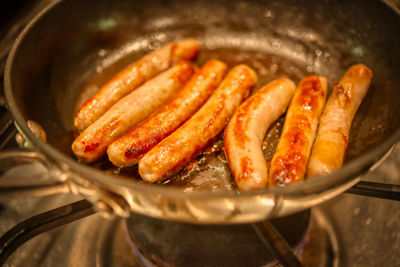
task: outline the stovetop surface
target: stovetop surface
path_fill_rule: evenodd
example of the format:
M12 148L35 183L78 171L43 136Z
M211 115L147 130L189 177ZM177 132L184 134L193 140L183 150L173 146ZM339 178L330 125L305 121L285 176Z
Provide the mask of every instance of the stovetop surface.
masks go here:
M99 213L70 224L40 235L20 247L10 258L5 266L146 266L146 262L139 256L128 235L126 228L127 224L124 219L117 218L105 219ZM332 228L338 247L339 266L400 266L400 203L395 201L348 194L343 194L312 209L313 216L322 214ZM81 199L73 195L57 195L39 198L32 197L26 198L5 199L0 196L0 236L17 223L38 213ZM5 6L15 15L0 16L3 27L0 30L0 70L3 71L5 59L10 43L28 20L52 0L42 0L40 1L22 1L17 6L10 4ZM400 144L397 144L386 160L379 167L365 175L361 180L400 184ZM46 173L41 165L28 165L11 169L0 178L5 179L13 173L28 174L30 179L35 180L45 179ZM11 139L6 142L4 149L16 147L15 141ZM400 6L400 1L392 1L396 5ZM4 110L0 110L0 114L5 114Z

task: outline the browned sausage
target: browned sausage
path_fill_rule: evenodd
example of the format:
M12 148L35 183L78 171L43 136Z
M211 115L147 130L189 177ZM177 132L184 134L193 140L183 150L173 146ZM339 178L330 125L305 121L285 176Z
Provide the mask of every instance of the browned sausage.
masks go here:
M317 175L327 174L341 167L343 163L348 142L348 138L352 121L357 111L359 106L367 92L372 79L372 72L364 64L358 64L349 68L338 83L334 85L334 89L329 99L322 115L315 143L314 143L307 171L307 176L310 177Z
M114 165L122 167L130 166L136 164L143 155L180 126L196 112L204 103L218 86L226 72L227 68L226 64L217 60L208 60L203 66L170 101L162 106L146 120L110 145L107 151L109 159Z
M316 132L320 116L325 103L327 88L327 82L325 78L313 75L304 78L299 84L288 110L285 121L281 137L271 162L269 177L269 186L284 186L290 184L299 182L303 180L309 156Z
M265 134L271 123L277 119L284 113L292 98L296 89L296 85L290 80L285 78L281 78L267 84L248 99L237 109L225 130L224 137L225 150L229 165L237 186L241 190L249 190L263 188L268 185L268 167L261 147Z
M82 131L92 124L120 99L153 77L170 67L179 60L191 60L196 56L199 49L199 45L195 39L185 39L184 40L173 42L166 45L155 51L151 52L143 57L139 60L131 64L117 74L108 82L100 88L98 92L85 102L75 115L74 124L77 130Z
M252 69L245 65L239 65L231 70L218 88L203 106L184 124L147 153L139 162L139 173L143 179L149 182L156 182L180 170L183 166L189 162L209 144L222 130L237 107L248 95L257 82L257 75Z
M107 146L147 117L166 101L177 91L181 88L194 72L194 66L187 62L181 61L171 68L143 85L120 100L95 122L86 129L82 133L72 144L72 149L74 153L78 158L87 162L92 162L101 158L106 152Z

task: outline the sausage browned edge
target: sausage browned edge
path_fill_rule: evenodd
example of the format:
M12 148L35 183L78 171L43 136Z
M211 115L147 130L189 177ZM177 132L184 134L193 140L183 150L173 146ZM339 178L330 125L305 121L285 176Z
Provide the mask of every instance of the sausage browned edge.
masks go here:
M169 69L149 81L114 104L105 114L83 131L79 137L73 142L72 147L73 153L80 159L87 162L93 162L105 155L108 145L110 144L146 118L172 96L176 92L180 89L195 71L195 67L187 61L181 61Z
M230 168L232 174L239 190L250 190L264 188L268 186L268 167L261 147L267 130L273 121L277 120L286 110L293 96L297 86L290 80L286 78L281 78L271 82L264 86L243 103L235 112L225 130L224 135L224 141L225 151Z
M197 54L199 49L199 45L197 41L193 39L185 39L169 43L157 50L149 53L137 61L129 65L117 74L105 84L90 98L80 107L75 116L74 121L74 126L78 131L82 131L92 124L120 99L150 79L167 69L180 60L192 60Z
M327 82L326 78L314 75L305 77L301 80L289 107L286 116L281 136L276 150L271 161L269 176L269 187L280 186L284 186L302 181L304 177L313 142L315 137L320 116L324 107L327 91Z
M358 64L350 67L343 76L339 82L335 84L333 92L329 98L321 118L316 139L313 146L307 170L307 177L319 175L324 175L330 173L339 168L343 165L350 130L353 119L358 109L370 86L373 74L369 68L362 64Z
M245 65L238 65L229 72L218 88L201 108L187 121L179 128L147 153L143 157L139 162L139 173L142 178L149 182L155 182L167 177L177 172L205 148L223 129L235 110L243 100L247 97L257 81L257 75L251 68Z
M179 127L199 109L219 85L227 70L226 64L218 60L213 59L206 62L199 71L196 72L179 92L167 103L162 106L147 119L141 123L136 127L111 144L108 148L107 152L109 160L115 165L121 167L131 166L138 163L139 159L147 152Z

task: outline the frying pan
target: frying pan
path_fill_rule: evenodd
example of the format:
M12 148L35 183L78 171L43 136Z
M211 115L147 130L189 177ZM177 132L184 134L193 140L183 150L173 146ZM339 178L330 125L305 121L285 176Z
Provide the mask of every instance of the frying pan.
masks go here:
M32 20L17 39L9 55L4 75L6 99L18 129L28 143L34 148L34 152L9 151L0 158L32 160L43 162L55 178L67 184L72 192L85 196L99 209L126 216L132 211L163 219L200 223L244 223L285 215L311 207L342 193L360 180L359 175L365 172L387 152L400 136L400 15L385 2L356 0L352 1L315 0L309 1L232 1L218 0L208 1L192 0L107 1L103 0L78 1L70 0L53 3ZM103 83L118 70L145 53L167 42L186 37L198 38L203 47L198 59L199 64L211 57L221 58L231 66L240 62L247 63L256 69L260 76L260 85L284 74L298 82L302 76L313 73L328 77L330 88L353 63L364 63L372 69L374 76L372 85L353 122L344 168L333 173L284 188L267 189L240 193L233 190L185 190L178 186L159 184L147 184L123 174L119 175L105 163L90 166L79 162L71 155L70 146L72 139L72 120L77 103L83 99L82 91L90 91ZM43 127L48 137L47 143L37 137L27 125L27 120L33 120ZM219 168L211 168L208 177L218 180Z

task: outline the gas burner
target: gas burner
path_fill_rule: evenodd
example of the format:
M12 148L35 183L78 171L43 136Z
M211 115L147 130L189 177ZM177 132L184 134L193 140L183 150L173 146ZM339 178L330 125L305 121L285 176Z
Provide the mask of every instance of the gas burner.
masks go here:
M206 226L164 221L139 215L133 214L130 218L126 220L126 228L132 241L131 245L133 250L146 260L147 264L155 266L279 266L278 261L269 253L251 225L247 224L237 225L218 225ZM289 216L272 220L271 223L287 242L305 266L339 266L339 250L338 243L332 227L321 210L316 209L311 211L306 211Z
M131 214L126 223L128 231L137 250L146 258L154 262L156 266L235 266L269 266L276 261L273 256L267 252L265 246L256 233L250 224L232 225L197 225L175 222L165 221L135 214ZM295 251L300 251L302 246L302 241L308 229L310 220L310 211L304 212L270 221L272 224Z

